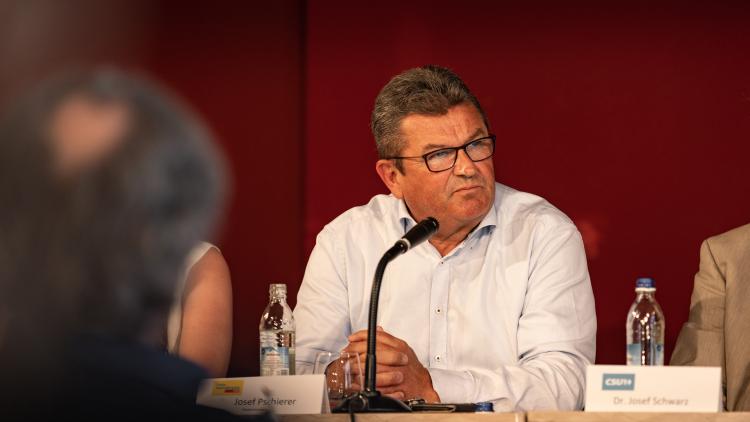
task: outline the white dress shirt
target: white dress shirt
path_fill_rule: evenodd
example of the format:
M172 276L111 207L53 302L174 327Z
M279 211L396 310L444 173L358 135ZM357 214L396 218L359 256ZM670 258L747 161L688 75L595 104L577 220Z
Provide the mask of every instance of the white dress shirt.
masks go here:
M593 296L581 236L571 220L544 199L496 183L494 204L479 226L458 246L444 257L427 241L388 264L382 283L377 323L386 331L407 342L431 375L433 386L444 403L493 401L496 411L553 409L570 410L582 408L585 385L585 366L594 362L596 321ZM294 313L297 328L296 359L297 373L310 373L318 351L339 351L347 345L347 335L367 327L371 288L375 269L382 254L415 224L403 201L387 195L376 195L367 205L353 208L339 216L321 231L307 266Z

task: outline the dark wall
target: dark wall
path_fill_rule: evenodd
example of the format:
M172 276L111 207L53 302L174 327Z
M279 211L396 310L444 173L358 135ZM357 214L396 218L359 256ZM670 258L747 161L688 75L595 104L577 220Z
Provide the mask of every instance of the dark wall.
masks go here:
M410 67L432 62L454 68L478 95L498 136L497 178L505 184L544 196L574 219L585 237L598 314L598 362L623 362L624 323L637 275L655 276L667 320L668 352L686 316L701 239L750 221L750 180L746 175L750 116L750 8L741 2L706 2L698 7L681 2L653 4L619 3L498 2L382 1L363 4L341 1L224 2L194 5L176 1L71 0L65 3L49 1L0 3L0 104L25 85L59 66L88 62L113 63L151 72L187 99L208 120L228 157L234 190L219 242L232 270L235 300L235 336L231 375L258 374L257 327L271 281L288 283L292 305L315 234L337 214L386 190L374 173L375 151L368 124L374 97L391 76Z
M498 181L545 197L575 220L584 236L597 306L598 325L597 362L624 363L624 323L637 276L654 276L667 322L667 353L671 353L678 332L687 314L700 243L704 238L750 221L750 178L746 175L750 146L750 8L741 2L703 2L699 7L688 2L648 4L601 2L488 2L382 1L361 6L341 0L308 4L307 60L306 205L305 245L309 251L321 226L348 207L365 203L372 195L386 191L374 173L375 151L367 123L375 95L390 77L407 68L433 62L452 68L463 77L482 102L499 141L495 161Z

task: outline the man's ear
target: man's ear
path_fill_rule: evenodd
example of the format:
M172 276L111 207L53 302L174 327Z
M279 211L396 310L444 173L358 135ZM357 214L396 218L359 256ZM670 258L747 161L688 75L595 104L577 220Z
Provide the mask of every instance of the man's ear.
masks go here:
M403 175L399 169L395 165L394 160L390 159L382 159L377 161L376 166L376 171L386 186L395 197L399 199L403 199L401 184L401 180Z

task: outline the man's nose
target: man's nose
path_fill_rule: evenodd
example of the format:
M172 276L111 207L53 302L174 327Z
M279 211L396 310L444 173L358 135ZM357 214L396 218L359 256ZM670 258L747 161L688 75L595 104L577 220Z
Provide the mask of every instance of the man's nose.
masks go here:
M469 158L465 150L458 150L457 153L456 162L453 168L454 174L458 176L470 177L476 174L477 170L476 163Z

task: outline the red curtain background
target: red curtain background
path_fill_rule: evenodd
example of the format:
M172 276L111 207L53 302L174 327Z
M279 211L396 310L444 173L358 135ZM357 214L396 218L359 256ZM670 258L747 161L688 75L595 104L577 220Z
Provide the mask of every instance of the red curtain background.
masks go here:
M545 197L575 220L584 236L597 306L598 325L597 362L624 362L624 326L636 276L654 276L666 316L668 355L687 313L701 239L750 221L750 180L747 176L750 146L750 7L741 2L666 3L604 2L497 2L383 1L358 5L352 2L287 0L271 3L219 2L201 6L171 1L116 1L72 0L62 5L52 1L0 3L0 101L59 65L104 62L147 71L177 91L205 117L217 135L232 167L233 193L219 242L233 272L235 329L231 375L258 375L257 328L271 282L287 282L292 306L316 232L336 215L386 190L374 173L375 149L368 125L373 99L389 78L409 67L432 63L451 67L462 76L482 102L499 143L495 159L498 181Z

